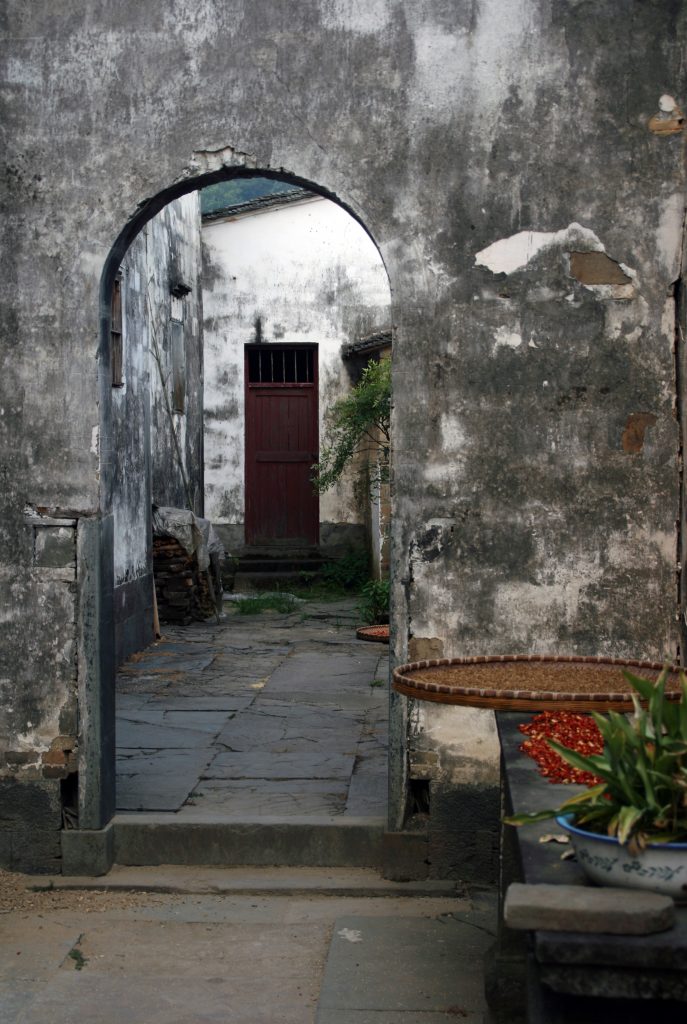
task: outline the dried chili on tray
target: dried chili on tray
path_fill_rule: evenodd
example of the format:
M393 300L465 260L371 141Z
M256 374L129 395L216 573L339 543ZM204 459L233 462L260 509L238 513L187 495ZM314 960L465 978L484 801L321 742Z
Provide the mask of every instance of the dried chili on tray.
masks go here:
M529 723L521 724L518 729L527 736L519 749L535 760L540 774L552 783L572 783L590 786L602 781L591 773L573 767L566 762L549 746L547 739L553 739L565 746L587 756L603 753L603 739L596 724L590 715L566 711L546 711L535 715Z

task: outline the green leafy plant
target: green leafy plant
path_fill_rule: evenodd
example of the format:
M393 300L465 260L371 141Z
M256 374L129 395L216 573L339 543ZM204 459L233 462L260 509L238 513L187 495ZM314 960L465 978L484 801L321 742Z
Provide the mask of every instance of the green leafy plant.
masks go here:
M79 947L85 935L80 934L74 946L68 952L67 957L73 962L75 970L80 971L88 964L89 960L83 953Z
M258 614L262 612L271 610L283 613L294 611L296 604L294 597L291 594L269 593L250 597L243 598L235 602L239 614Z
M366 550L352 550L335 561L325 562L317 572L300 572L298 585L290 585L290 592L296 596L311 600L333 601L359 592L363 584L369 577L369 559Z
M349 394L334 403L325 418L325 443L322 449L319 463L313 466L313 482L317 490L322 493L338 482L352 459L359 453L366 452L374 456L374 474L373 486L388 478L390 446L391 389L391 358L383 358L378 361L371 359L363 371L360 381Z
M388 622L389 612L390 588L389 580L369 580L363 587L361 593L361 600L358 607L361 617L364 623L373 625Z
M616 837L633 852L643 849L647 843L687 842L687 678L680 672L680 701L667 700L665 693L669 670L665 668L656 682L640 678L627 671L623 673L635 691L632 695L634 711L632 718L610 710L606 715L592 713L604 741L603 754L585 756L549 739L550 746L572 766L592 773L603 781L566 800L558 809L511 816L505 820L508 824L519 825L540 821L559 815L572 814L575 824L590 832Z
M323 584L331 586L332 588L346 591L359 590L368 577L369 569L368 553L364 550L353 550L335 561L325 563L322 568L321 577Z

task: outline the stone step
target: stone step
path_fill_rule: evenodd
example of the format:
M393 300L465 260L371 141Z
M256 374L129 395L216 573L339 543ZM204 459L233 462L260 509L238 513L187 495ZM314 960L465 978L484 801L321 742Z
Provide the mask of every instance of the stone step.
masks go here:
M280 573L317 572L322 569L323 562L322 558L276 557L272 558L253 556L249 556L239 559L237 573Z
M368 868L246 867L168 865L158 866L129 866L115 865L106 875L97 877L56 875L41 879L38 887L53 890L84 890L173 893L178 894L267 895L311 896L315 895L344 896L373 898L406 896L411 897L446 897L465 898L465 885L455 880L423 880L400 882L386 879L377 871ZM35 887L36 879L31 877L31 882Z
M103 830L69 829L61 832L62 869L65 876L103 876L116 864L123 867L187 866L191 868L307 868L364 869L382 874L385 880L397 882L422 881L429 877L428 837L425 832L387 832L385 818L366 816L335 817L295 816L289 819L263 817L246 820L216 814L182 820L172 812L118 813Z
M311 581L316 574L309 574L305 581L302 572L247 572L241 571L234 577L233 586L233 592L239 594L246 592L261 591L275 591L279 590L288 591L289 587L297 587Z
M381 867L384 857L385 820L379 818L294 818L289 820L264 818L252 821L205 819L181 822L169 814L137 813L116 815L114 819L114 862L120 865L231 865L323 867Z

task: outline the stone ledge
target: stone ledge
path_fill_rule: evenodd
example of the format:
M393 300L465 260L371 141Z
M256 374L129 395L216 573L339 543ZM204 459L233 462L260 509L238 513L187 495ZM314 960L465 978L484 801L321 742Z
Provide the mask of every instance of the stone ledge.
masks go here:
M114 829L112 821L105 828L98 830L78 829L61 831L62 873L66 876L100 876L106 874L112 866L114 858Z

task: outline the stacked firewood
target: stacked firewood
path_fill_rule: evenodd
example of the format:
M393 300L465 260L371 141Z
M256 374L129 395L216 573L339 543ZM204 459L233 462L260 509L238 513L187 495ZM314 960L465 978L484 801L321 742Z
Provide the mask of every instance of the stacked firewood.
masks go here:
M195 554L189 555L176 539L166 536L155 536L153 540L153 567L159 620L163 622L170 622L187 625L192 621L205 619L215 614L215 608L210 591L206 574L200 572Z

